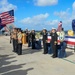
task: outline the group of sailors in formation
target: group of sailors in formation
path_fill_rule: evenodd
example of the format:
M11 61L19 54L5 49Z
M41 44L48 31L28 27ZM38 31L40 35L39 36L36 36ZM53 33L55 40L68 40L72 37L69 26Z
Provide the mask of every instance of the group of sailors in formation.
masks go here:
M35 31L35 30L28 31L28 29L27 29L24 31L23 31L19 28L14 28L12 32L11 31L10 39L10 43L12 39L13 47L13 52L15 52L19 55L22 55L22 45L24 44L28 44L28 47L31 47L33 49L39 49L43 48L44 49L43 54L47 54L48 52L48 48L50 45L50 50L51 48L53 54L52 57L54 58L58 56L58 47L61 46L59 47L63 46L65 34L63 27L62 29L58 34L55 28L52 28L52 29L49 33L48 35L48 32L46 29L43 29L40 33L40 34L42 37L42 39L38 38L39 39L37 42L36 35L38 37ZM48 41L48 36L49 34L51 37L50 41L49 39ZM59 43L58 41L58 36L60 41ZM43 45L42 47L41 43L42 41Z

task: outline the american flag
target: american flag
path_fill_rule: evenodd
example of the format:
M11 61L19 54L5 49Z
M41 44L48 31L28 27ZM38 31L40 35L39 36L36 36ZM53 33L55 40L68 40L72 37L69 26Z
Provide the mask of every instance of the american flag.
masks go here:
M9 24L14 22L14 10L9 10L11 11L4 12L0 14L0 25Z
M60 21L58 25L57 31L60 32L62 28L62 21Z

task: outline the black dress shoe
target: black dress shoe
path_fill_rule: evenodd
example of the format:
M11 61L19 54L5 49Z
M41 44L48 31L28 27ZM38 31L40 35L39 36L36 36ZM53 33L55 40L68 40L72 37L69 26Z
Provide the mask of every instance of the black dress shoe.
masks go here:
M17 55L21 55L23 54L19 54Z
M51 56L52 58L56 58L56 56Z
M46 54L48 53L44 53L42 54Z
M14 49L13 52L15 52Z

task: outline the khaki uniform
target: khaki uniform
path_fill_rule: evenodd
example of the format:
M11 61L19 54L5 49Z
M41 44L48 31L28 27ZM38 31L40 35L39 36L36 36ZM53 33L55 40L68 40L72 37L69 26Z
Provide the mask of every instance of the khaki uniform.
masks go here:
M13 32L11 36L11 37L13 41L13 52L17 52L17 45L18 41L17 38L17 32Z
M22 54L22 33L20 31L17 35L18 39L18 53L17 51L18 55L20 55Z

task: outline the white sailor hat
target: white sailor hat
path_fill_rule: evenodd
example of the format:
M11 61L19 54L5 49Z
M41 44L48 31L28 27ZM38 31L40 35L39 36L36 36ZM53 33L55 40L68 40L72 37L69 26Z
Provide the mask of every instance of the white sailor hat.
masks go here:
M52 27L52 31L54 28L56 31L56 28Z
M47 28L42 28L45 29Z
M34 30L33 28L32 30Z

